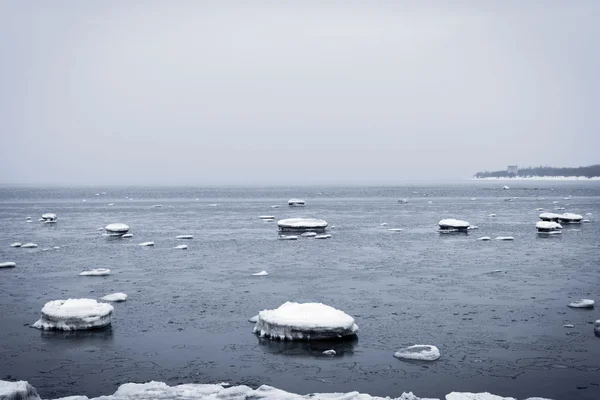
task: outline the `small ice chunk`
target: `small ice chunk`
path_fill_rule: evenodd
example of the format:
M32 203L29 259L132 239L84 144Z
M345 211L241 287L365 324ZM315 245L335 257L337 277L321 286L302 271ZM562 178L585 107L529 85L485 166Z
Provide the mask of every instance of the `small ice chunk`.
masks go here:
M562 225L556 222L552 221L538 221L536 224L536 229L540 232L550 232L562 229Z
M121 238L132 238L133 236L133 234L129 233L122 235Z
M160 208L163 206L160 204L156 204L152 206L155 208Z
M188 246L184 244L180 245L173 247L173 249L186 250L188 249Z
M585 223L590 223L590 220L588 219L583 219L582 222Z
M514 237L510 236L499 236L495 238L496 240L505 241L510 241L514 240Z
M322 354L327 355L336 355L336 351L332 349L328 350L326 350L322 352Z
M294 235L279 235L278 239L281 240L297 240L298 238L298 236Z
M187 239L192 239L195 237L192 235L187 234L185 235L180 235L176 236L176 239L184 239L189 240Z
M95 196L100 196L100 193L95 193Z
M329 234L322 234L314 236L314 239L327 239L331 238L331 235Z
M393 232L399 232L404 230L401 228L389 228L388 231Z
M105 227L106 232L111 235L117 236L121 236L125 234L129 231L129 226L123 223L111 223Z
M108 206L113 206L116 204L114 203L108 203Z
M574 328L574 325L572 324L564 324L563 327L566 328Z
M262 271L257 273L253 273L252 276L266 276L270 274L266 271L264 270Z
M219 205L217 204L216 204L212 203L214 204L210 204L207 206L212 207L216 207Z
M304 207L305 205L305 201L301 199L293 198L288 201L288 205L291 207Z
M151 241L147 241L149 242L144 242L139 244L139 246L154 246L155 243Z
M0 380L0 399L5 400L41 400L35 388L30 384L26 381L17 381L15 382Z
M508 190L511 188L509 186L505 185L503 186L503 190Z
M385 223L381 223L380 226L386 226L389 224Z
M258 321L259 317L260 316L256 315L252 317L247 320L252 323L256 323Z
M556 212L557 211L561 211L565 210L565 207L555 207Z
M15 243L10 244L10 247L17 248L22 246L22 243L18 242L13 242Z
M477 198L472 198L469 200L473 201L477 200Z
M398 350L395 354L394 352L394 357L401 359L410 360L435 361L440 358L440 354L439 350L436 346L428 345L414 345Z
M286 302L277 309L261 311L253 331L263 337L269 337L274 339L303 340L337 339L347 336L354 336L358 330L358 326L354 322L354 318L345 313L330 306L320 303L304 303Z
M600 319L599 319L595 321L594 326L594 332L598 335L600 335Z
M481 237L476 240L480 241L487 241L491 240L491 237L487 236L483 236L485 237Z
M22 245L21 248L37 248L38 246L37 244L33 243L26 243Z
M541 208L536 208L535 211L542 211L545 209Z
M81 276L105 276L110 275L111 271L110 269L104 268L96 268L98 269L93 269L84 271L79 274Z
M60 249L60 246L55 246L52 248L56 250Z
M315 232L305 232L300 235L302 237L316 237L317 235L317 233Z
M434 202L432 201L428 201L428 204L432 204Z
M0 264L0 268L11 268L16 267L16 263L14 262L3 262L1 263Z
M275 216L266 215L263 215L259 216L259 219L266 220L271 220L275 218Z
M569 302L568 307L575 308L582 308L593 309L595 305L595 301L590 299L582 299L570 303Z
M124 293L114 293L105 296L100 299L102 300L112 302L122 302L128 299L128 295Z
M274 208L279 208L279 205L272 205L269 207Z
M43 248L42 251L45 252L50 250L50 248Z
M450 229L466 230L470 226L469 222L461 220L453 219L441 219L438 224L440 228L440 230L452 230Z
M494 213L487 215L490 217L494 217L498 216Z
M552 204L559 204L559 201L553 201Z
M474 230L478 229L478 226L474 225L472 225L468 227L467 230Z
M31 326L35 328L47 330L51 329L66 330L83 330L99 328L110 325L111 321L111 315L114 309L110 304L104 303L100 303L93 299L70 299L66 300L55 300L46 303L41 311L41 318Z
M590 216L594 215L590 212L589 212L584 215L588 216Z

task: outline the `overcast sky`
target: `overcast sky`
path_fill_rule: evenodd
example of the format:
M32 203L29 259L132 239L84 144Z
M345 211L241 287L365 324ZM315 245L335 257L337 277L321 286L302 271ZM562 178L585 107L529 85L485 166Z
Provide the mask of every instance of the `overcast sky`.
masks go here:
M600 163L600 1L289 1L251 2L241 1L21 1L0 0L0 132L1 136L0 183L139 184L247 184L390 183L412 180L468 179L478 170L504 169L507 164L566 166Z

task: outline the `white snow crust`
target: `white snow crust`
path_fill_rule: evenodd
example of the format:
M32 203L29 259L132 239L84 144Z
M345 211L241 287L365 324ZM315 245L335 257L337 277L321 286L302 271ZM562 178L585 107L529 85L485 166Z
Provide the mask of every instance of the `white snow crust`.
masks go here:
M111 305L104 303L100 303L93 299L69 299L67 300L55 300L46 303L41 311L41 318L31 326L35 328L47 330L51 329L66 330L84 330L105 327L111 323L111 315L114 309Z
M79 274L81 276L105 276L110 275L111 270L106 268L96 268L98 269L93 269L84 271Z
M129 226L123 223L111 223L105 227L105 230L110 233L119 234L124 234L128 232L129 230Z
M278 308L273 310L264 310L258 313L259 317L254 328L254 333L275 339L288 340L305 340L332 339L355 335L359 328L354 322L354 318L343 312L327 305L320 303L304 303L286 302Z
M289 218L287 219L283 219L278 221L278 225L280 229L295 229L299 230L304 229L325 229L328 224L326 221L320 219L310 218Z
M590 299L582 299L570 303L569 302L568 307L575 308L594 308L595 304L595 301Z
M394 353L394 357L401 359L413 360L432 361L436 360L440 358L440 354L439 350L436 346L428 345L414 345L404 348L403 348Z
M438 225L439 225L441 229L446 229L450 228L457 229L465 229L469 227L470 226L469 222L461 220L453 219L443 219L439 221Z
M104 296L100 299L104 301L115 302L121 302L127 300L128 296L127 294L123 293L115 293Z
M0 264L0 268L11 268L16 267L16 263L14 262L3 262L1 263Z
M184 234L186 235L180 235L176 236L176 239L183 239L187 240L195 238L193 237L195 236L188 234Z
M252 276L266 276L270 274L266 271L264 270L262 271L257 273L253 273Z

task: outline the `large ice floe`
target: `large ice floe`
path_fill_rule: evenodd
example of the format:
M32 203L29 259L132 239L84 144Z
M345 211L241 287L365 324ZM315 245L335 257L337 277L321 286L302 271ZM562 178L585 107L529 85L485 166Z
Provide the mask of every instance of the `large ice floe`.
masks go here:
M358 326L354 323L354 318L345 313L330 306L320 303L304 303L286 302L277 309L260 311L253 332L263 337L285 340L310 340L341 339L345 337L353 337L358 330Z
M42 222L47 223L56 223L57 221L57 215L53 213L44 213L41 218Z
M81 276L105 276L110 275L111 271L110 269L104 268L96 268L98 269L93 269L84 271L79 274Z
M84 330L101 328L110 325L111 321L111 316L114 309L112 305L105 303L100 303L93 299L70 299L66 300L55 300L46 303L41 311L41 318L32 325L32 327L45 330Z
M568 307L575 308L582 308L593 309L595 305L595 301L590 299L582 299L570 303L569 302Z
M453 219L443 219L438 222L440 232L466 232L470 226L469 222L461 220Z
M287 219L283 219L278 221L279 230L283 232L288 231L308 231L323 232L326 228L328 224L326 221L320 219L310 218L289 218Z
M288 201L288 205L291 207L304 207L306 203L305 204L305 200L294 198L293 198Z
M439 350L436 346L428 345L415 345L403 348L394 353L394 357L401 359L410 360L434 361L440 358L440 354Z
M561 233L562 225L556 222L550 221L540 221L536 223L536 228L538 232L538 233L547 234L557 234Z
M93 398L89 398L85 396L76 396L63 399L66 400L139 400L207 400L218 399L241 400L247 399L258 400L313 400L317 399L326 400L440 400L422 398L418 397L411 392L405 392L394 398L373 396L357 392L339 393L318 393L303 395L287 392L264 384L256 389L244 385L232 386L223 383L219 384L182 384L174 386L170 386L162 382L151 381L146 383L126 383L121 385L114 394ZM0 400L41 400L35 388L26 381L11 382L0 380ZM498 396L488 393L451 392L445 396L445 400L515 400L514 398ZM524 400L550 400L537 397Z
M123 223L112 223L108 225L105 228L106 233L111 236L121 236L125 234L129 231L129 226Z
M14 262L3 262L1 263L0 264L0 268L11 268L16 267L16 263Z

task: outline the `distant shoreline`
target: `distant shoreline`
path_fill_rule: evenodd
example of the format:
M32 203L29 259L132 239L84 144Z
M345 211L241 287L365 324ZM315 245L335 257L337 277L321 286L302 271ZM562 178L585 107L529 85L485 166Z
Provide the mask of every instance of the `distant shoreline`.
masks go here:
M529 181L527 180L536 181L593 181L600 180L599 176L594 177L576 176L521 176L511 177L505 176L507 177L484 177L480 178L476 177L473 177L472 180L485 180L500 181L498 180L507 181Z

